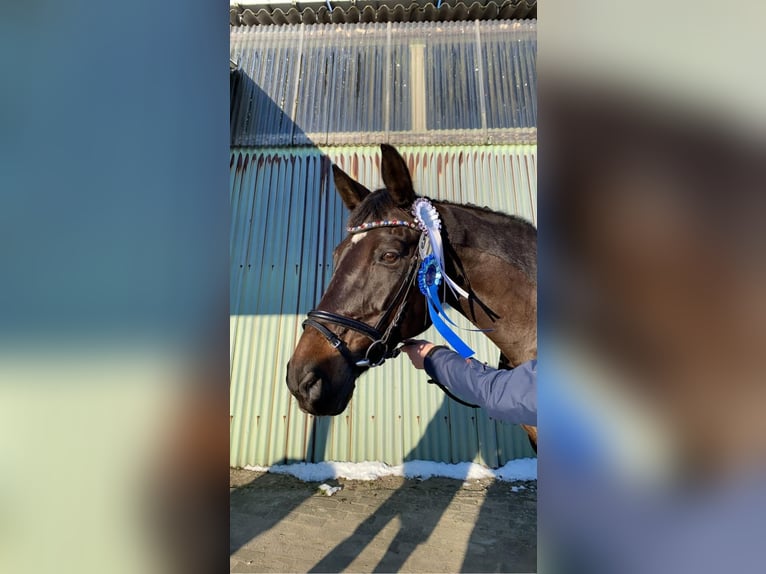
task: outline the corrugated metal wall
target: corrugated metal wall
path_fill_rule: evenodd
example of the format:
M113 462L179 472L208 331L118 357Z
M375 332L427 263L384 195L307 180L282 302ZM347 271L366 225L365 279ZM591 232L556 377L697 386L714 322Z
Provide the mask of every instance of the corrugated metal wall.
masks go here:
M362 377L348 410L338 417L317 419L301 413L285 385L285 366L299 338L303 316L319 299L331 276L332 248L343 238L347 214L334 189L329 165L334 162L371 188L381 185L378 171L380 148L352 146L324 148L245 148L232 150L230 185L232 212L231 241L231 465L270 464L287 461L376 460L398 465L404 460L421 459L453 462L473 460L495 467L515 458L533 455L523 431L516 427L491 421L483 413L451 402L403 357L389 362ZM484 146L398 146L410 165L417 192L435 198L484 205L536 221L536 145ZM485 337L473 333L465 335L480 359L495 364L499 353ZM425 336L438 341L440 336L431 329Z
M330 279L332 248L343 238L347 214L335 192L329 165L334 161L371 188L379 185L379 142L394 143L407 157L419 193L432 197L476 203L536 220L536 20L518 21L360 24L231 28L231 57L240 67L232 76L231 237L231 465L268 464L287 461L378 460L394 464L413 459L452 461L475 460L494 467L514 458L533 455L522 430L488 420L484 414L449 401L404 359L392 361L362 377L350 407L340 417L316 419L300 412L285 385L285 366L299 338L304 314L316 304ZM479 358L494 365L499 352L480 334L467 335ZM430 330L425 336L438 341L440 335Z
M536 20L482 21L471 22L342 24L253 27L238 27L231 30L231 59L239 64L243 81L236 83L231 116L232 146L337 145L356 143L430 144L483 143L535 143L536 137Z

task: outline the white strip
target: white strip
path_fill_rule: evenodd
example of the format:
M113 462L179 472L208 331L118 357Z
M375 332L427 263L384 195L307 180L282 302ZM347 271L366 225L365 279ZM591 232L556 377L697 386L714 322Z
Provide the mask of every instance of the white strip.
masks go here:
M352 244L355 244L362 240L367 234L369 232L360 232L362 233L357 233L352 236L351 241Z
M343 478L355 480L373 480L386 476L402 476L406 478L418 478L425 479L437 476L462 480L473 479L493 479L503 481L528 481L537 479L537 458L525 458L510 461L505 465L497 469L490 469L479 464L466 462L454 464L428 461L408 461L401 465L391 466L381 462L363 462L357 463L341 462L299 463L284 465L274 465L270 467L256 466L244 466L246 470L292 475L304 481L319 482L336 478Z

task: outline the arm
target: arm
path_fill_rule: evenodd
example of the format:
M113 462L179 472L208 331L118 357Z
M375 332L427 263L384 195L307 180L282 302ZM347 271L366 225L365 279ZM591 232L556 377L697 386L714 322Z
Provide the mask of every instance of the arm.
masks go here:
M499 370L488 367L472 359L466 360L456 353L444 347L435 347L428 344L422 364L427 373L463 400L482 406L492 418L515 424L537 425L536 375L536 360L525 363L512 370ZM409 350L405 347L415 366L419 366Z

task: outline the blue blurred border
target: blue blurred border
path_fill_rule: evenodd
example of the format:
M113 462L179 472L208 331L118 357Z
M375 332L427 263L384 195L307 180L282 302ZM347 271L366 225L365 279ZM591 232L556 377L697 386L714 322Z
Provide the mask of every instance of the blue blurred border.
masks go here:
M113 6L94 2L57 3L47 2L4 7L0 25L0 43L4 74L0 110L0 221L4 295L0 300L0 336L6 345L23 341L50 344L131 339L206 346L200 339L202 332L218 332L226 316L228 237L228 9L224 1L172 1L160 3L142 1Z

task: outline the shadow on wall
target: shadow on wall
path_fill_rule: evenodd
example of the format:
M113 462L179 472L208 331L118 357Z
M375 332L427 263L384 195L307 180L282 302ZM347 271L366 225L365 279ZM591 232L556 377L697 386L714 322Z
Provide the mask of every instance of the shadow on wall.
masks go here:
M230 240L230 314L235 315L305 315L319 299L331 274L331 256L333 248L342 238L348 213L335 192L331 169L332 163L269 95L242 71L232 73L231 86L232 94L231 127L233 145L230 163L230 198L232 209Z
M232 147L262 146L284 146L299 145L317 148L314 143L281 106L269 94L241 69L235 69L230 74L230 143ZM278 90L283 87L275 81L271 89ZM285 99L284 108L291 103Z

